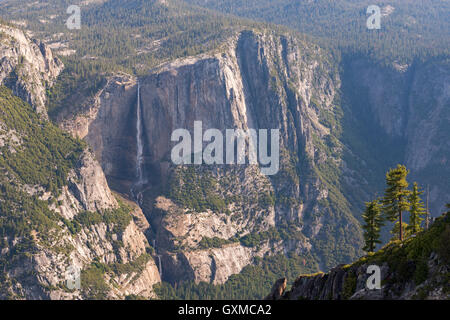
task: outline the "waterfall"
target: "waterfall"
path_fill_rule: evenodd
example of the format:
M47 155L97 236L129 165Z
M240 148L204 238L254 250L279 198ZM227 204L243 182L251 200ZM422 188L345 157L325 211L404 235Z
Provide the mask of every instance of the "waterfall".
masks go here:
M156 256L158 257L159 263L159 268L160 278L162 278L162 268L161 259L161 255Z
M155 251L155 254L158 258L159 262L159 266L158 270L159 269L160 276L162 279L162 270L161 255L159 255L157 254L156 245L156 241L154 238L152 242L153 243L153 247Z
M141 206L142 204L142 193L143 187L146 182L144 178L143 165L144 159L143 152L144 154L143 135L142 115L141 104L140 88L140 84L138 81L137 86L137 93L136 116L136 147L137 145L136 154L136 180L131 189L131 193L133 197Z
M137 96L137 105L136 128L136 133L137 131L136 138L137 145L136 164L136 172L137 184L141 186L142 186L143 182L143 171L142 167L143 163L143 153L142 130L141 108L140 97L140 85L138 81Z
M136 117L136 144L137 148L136 153L136 181L134 185L131 190L133 196L140 206L142 203L143 197L142 192L143 188L146 181L144 178L143 167L143 161L144 163L143 154L144 150L143 139L142 110L141 109L140 84L137 81L137 94ZM162 270L161 255L156 254L158 259L160 277L162 277ZM153 240L153 246L155 249L155 254L156 252L156 242L157 241Z

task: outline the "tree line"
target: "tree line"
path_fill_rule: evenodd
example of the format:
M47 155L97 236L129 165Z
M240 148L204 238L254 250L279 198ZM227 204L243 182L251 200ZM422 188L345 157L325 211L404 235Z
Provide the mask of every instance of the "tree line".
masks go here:
M409 185L407 178L409 171L405 166L400 164L395 168L389 170L386 174L386 188L383 197L379 197L369 202L365 202L365 209L363 215L364 225L363 225L365 245L363 249L367 252L374 252L377 245L381 243L381 228L388 222L394 223L391 233L401 241L412 236L414 236L423 231L423 223L429 213L425 209L424 203L421 197L423 193L417 182L414 182L412 189L408 189ZM409 214L409 225L405 221L404 212ZM447 204L447 208L450 209L450 204Z

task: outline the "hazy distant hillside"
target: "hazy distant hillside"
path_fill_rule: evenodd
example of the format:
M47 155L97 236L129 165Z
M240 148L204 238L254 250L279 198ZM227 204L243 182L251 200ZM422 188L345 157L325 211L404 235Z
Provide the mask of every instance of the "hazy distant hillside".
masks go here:
M45 40L57 51L61 52L70 61L81 59L103 70L120 69L135 72L145 70L162 62L182 56L196 54L210 50L226 39L239 24L236 19L226 19L219 14L203 9L192 9L181 1L133 0L85 1L47 0L37 2L32 0L5 0L0 6L0 17L13 21L32 31L34 35ZM66 22L70 15L65 12L70 5L79 5L81 9L81 30L69 30L66 26Z
M293 29L321 38L323 44L331 43L342 47L367 53L372 54L379 58L390 60L396 59L407 60L414 58L422 59L426 56L448 54L450 46L450 1L430 0L421 1L409 0L383 1L377 0L342 0L338 1L322 0L309 1L304 0L188 0L186 2L228 13L257 20L281 24ZM381 9L381 30L367 30L366 22L369 15L365 13L369 5L378 5Z

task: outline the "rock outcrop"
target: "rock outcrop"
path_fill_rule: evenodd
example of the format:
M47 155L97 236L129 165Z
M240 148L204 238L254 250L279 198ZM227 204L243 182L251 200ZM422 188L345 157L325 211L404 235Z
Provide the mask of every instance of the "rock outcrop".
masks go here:
M47 119L46 104L46 89L50 87L63 69L63 64L43 42L31 38L21 30L7 25L0 25L0 84L5 85L11 89L15 94L32 105L38 113Z
M281 295L285 292L287 285L287 280L286 278L282 278L282 279L277 280L275 284L273 286L271 290L271 293L264 299L267 300L278 300L283 296Z
M277 282L267 299L316 300L343 300L347 299L356 300L406 300L415 299L446 300L450 299L449 271L450 273L449 253L447 245L450 238L450 213L438 218L429 231L425 231L413 238L408 239L402 244L397 241L389 244L374 254L369 255L350 265L341 265L334 268L329 273L320 273L313 275L303 275L296 280L289 291L285 291L286 286L282 286ZM380 271L380 288L371 288L366 284L374 273L368 266L378 266ZM283 283L284 279L279 282Z
M82 156L78 167L73 169L68 185L50 208L63 217L66 223L50 234L34 234L35 246L27 258L16 256L16 247L23 240L19 238L3 238L0 260L6 259L11 261L4 273L5 280L0 296L15 299L77 299L96 298L121 299L131 295L147 298L156 298L153 289L153 285L160 282L159 272L150 254L151 248L144 233L148 223L138 207L135 213L122 206L126 199L120 200L121 206L107 186L105 178L98 164L86 150ZM69 269L79 270L80 287L75 289L67 287ZM101 296L92 295L93 285L90 272L94 274L98 282L104 284ZM80 220L76 218L80 215L97 217L98 221ZM136 221L141 227L136 226L133 216L139 217ZM79 227L73 231L74 225ZM97 273L99 265L101 272Z

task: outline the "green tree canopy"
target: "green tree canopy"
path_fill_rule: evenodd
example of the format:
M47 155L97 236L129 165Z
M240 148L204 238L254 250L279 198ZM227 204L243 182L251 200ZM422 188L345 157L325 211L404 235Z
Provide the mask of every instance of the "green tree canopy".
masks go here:
M400 225L399 221L397 221L394 226L390 233L393 235L391 239L391 241L396 240L398 240L399 237L398 237L400 230ZM407 239L410 235L411 237L412 232L411 232L408 224L404 222L402 222L403 237Z
M422 230L421 224L424 219L422 216L426 216L426 210L424 209L424 205L420 196L424 193L420 190L416 181L413 186L413 190L409 196L410 208L410 221L408 229L412 234L416 234Z
M384 220L381 213L381 206L378 199L370 202L365 203L366 207L363 216L365 223L363 226L364 232L365 245L363 249L367 252L374 252L375 248L377 244L381 243L380 238L380 230Z
M410 192L408 189L408 183L406 179L409 172L404 165L399 165L394 169L390 169L386 176L386 182L387 186L384 197L382 202L383 206L383 212L387 220L394 222L398 221L400 226L403 226L402 215L403 211L409 210L410 206L408 199ZM403 241L403 228L399 227L398 231L400 240Z

